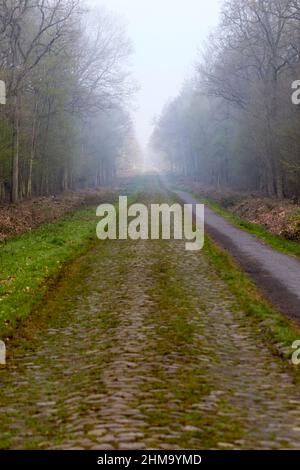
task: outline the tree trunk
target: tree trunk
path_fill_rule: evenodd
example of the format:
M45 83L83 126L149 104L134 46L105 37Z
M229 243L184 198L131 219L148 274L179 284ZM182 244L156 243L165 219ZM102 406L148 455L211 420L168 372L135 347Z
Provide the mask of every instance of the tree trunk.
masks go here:
M13 124L12 145L12 165L11 172L12 170L11 179L11 203L17 203L19 199L19 142L20 120L20 99L17 94L14 98Z
M283 179L282 171L279 165L277 165L276 168L276 195L278 199L282 199L284 198Z
M266 163L267 163L266 175L266 179L267 193L269 197L273 198L276 196L275 187L275 182L273 164L272 166L271 158L269 158Z
M36 97L35 103L33 121L32 129L31 142L30 158L29 163L29 170L27 186L27 197L30 198L32 194L32 183L33 165L35 157L36 144L37 124L38 99Z
M67 167L65 166L63 171L62 180L62 189L64 192L68 190L69 188L69 173Z

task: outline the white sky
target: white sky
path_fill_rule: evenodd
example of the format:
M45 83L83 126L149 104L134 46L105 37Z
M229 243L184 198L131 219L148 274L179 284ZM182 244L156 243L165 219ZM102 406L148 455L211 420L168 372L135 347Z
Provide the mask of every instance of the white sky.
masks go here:
M145 147L152 131L151 123L154 117L159 115L164 104L171 98L177 95L185 79L191 75L198 51L210 31L217 23L221 0L91 0L92 3L101 5L125 18L128 28L128 34L133 43L135 51L133 58L133 74L141 88L137 98L137 110L135 114L136 133L141 145Z

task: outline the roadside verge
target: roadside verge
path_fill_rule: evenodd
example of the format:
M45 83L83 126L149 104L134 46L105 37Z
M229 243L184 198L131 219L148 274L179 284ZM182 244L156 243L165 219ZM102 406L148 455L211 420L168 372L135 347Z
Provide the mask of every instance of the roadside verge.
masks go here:
M0 248L0 263L1 267L0 278L0 339L7 339L20 324L24 320L28 317L34 308L43 297L49 288L63 272L65 265L89 249L96 240L95 230L96 224L96 208L90 207L79 210L51 224L45 224L32 231L16 237L9 238Z

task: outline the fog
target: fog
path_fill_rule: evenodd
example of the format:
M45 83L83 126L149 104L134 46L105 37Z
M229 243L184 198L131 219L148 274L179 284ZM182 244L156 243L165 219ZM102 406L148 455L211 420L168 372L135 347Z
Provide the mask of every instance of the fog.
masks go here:
M137 135L141 145L145 146L152 131L152 119L159 114L165 102L169 99L177 95L184 80L193 73L193 64L197 56L197 52L202 45L210 31L217 23L221 0L215 0L156 0L92 0L93 4L102 5L125 18L128 26L128 34L134 45L133 66L133 73L140 87L137 97L135 117L135 124Z

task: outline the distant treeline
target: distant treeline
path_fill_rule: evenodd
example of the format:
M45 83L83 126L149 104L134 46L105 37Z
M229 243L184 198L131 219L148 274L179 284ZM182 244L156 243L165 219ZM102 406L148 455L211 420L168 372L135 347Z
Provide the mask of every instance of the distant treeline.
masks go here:
M133 148L134 140L133 127L126 109L127 103L134 90L128 68L128 59L131 54L131 46L121 23L104 11L88 12L83 0L0 0L0 80L5 81L7 93L7 105L0 105L0 202L9 199L13 202L32 195L42 195L80 187L109 183L116 173L118 164L124 165L127 157L127 147Z
M195 78L184 86L180 95L166 106L157 122L151 141L152 149L159 154L172 170L208 184L226 186L242 190L260 191L271 197L300 197L300 107L292 104L292 82L300 78L300 1L296 0L224 0L219 26L209 38L196 68Z

